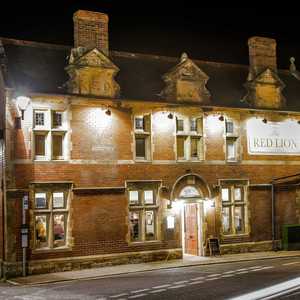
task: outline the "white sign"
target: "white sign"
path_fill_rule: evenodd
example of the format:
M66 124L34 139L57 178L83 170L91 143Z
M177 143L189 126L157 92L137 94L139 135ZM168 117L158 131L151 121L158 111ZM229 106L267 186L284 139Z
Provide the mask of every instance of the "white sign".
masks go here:
M295 121L273 122L269 122L265 123L260 119L252 119L247 122L247 133L248 153L255 155L300 155L300 125Z
M26 195L24 196L23 197L23 209L26 210L28 209L28 196Z

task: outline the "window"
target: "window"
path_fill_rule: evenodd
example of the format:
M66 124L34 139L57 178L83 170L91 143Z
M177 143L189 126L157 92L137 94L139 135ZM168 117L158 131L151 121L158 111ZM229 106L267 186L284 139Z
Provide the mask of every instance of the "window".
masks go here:
M226 183L221 189L222 213L222 228L223 234L242 234L247 233L246 225L247 213L247 202L246 195L247 195L246 191L247 185L240 183Z
M34 243L36 249L49 249L63 247L67 246L67 227L69 215L69 194L66 188L59 189L45 188L37 188L34 194L34 226L35 238Z
M238 153L239 149L238 144L239 138L237 129L233 121L229 120L226 120L225 125L225 141L226 147L225 152L226 150L225 158L226 156L226 161L230 162L234 162L238 161L238 157L239 157Z
M135 159L138 160L150 160L151 158L151 122L150 115L146 115L141 117L137 116L134 118L135 138Z
M176 121L176 128L177 132L176 141L177 156L177 160L202 160L204 157L203 132L202 122L202 118L181 119L177 118ZM187 127L188 131L185 130Z
M158 188L154 185L134 184L129 187L128 195L129 199L129 221L130 239L132 242L141 241L146 241L157 240L157 216L158 212L157 193Z
M53 111L52 114L52 127L54 128L61 127L63 124L63 113L61 112Z
M34 128L33 132L34 136L34 158L37 160L61 160L65 159L66 153L66 133L67 131L63 121L64 112L46 110L42 111L36 110L34 112ZM51 120L51 125L50 127L48 120Z

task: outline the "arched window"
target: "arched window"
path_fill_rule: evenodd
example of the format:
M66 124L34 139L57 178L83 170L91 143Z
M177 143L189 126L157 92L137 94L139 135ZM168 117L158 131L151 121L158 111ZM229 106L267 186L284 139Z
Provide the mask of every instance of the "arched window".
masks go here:
M180 198L190 198L201 197L201 195L197 189L195 187L191 186L187 186L185 187L184 187L181 191L179 195Z

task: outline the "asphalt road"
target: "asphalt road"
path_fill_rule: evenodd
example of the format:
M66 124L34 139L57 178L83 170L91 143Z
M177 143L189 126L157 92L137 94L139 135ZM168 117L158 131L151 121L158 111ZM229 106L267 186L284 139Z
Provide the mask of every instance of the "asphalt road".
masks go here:
M300 299L300 258L258 260L254 261L201 266L186 267L137 273L100 279L86 280L29 286L14 286L7 284L0 284L0 299L28 300L59 299L85 300L94 299L102 300L145 299L190 299L205 300L231 299L233 298L245 300L256 299ZM267 289L268 294L260 293L261 289ZM280 292L274 290L279 283ZM266 298L266 294L274 296ZM297 291L297 280L299 284Z

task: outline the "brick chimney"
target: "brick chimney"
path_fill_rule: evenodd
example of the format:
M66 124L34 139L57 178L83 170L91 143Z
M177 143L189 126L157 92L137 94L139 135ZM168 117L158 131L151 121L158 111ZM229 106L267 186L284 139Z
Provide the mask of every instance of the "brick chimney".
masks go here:
M277 72L276 51L276 40L274 39L262 37L256 37L256 36L248 39L249 52L250 76L249 80L253 80L256 76L267 68L273 69L272 70Z
M252 37L248 39L249 53L249 74L245 86L247 90L247 94L243 99L253 107L257 108L280 109L284 107L286 101L282 93L285 86L284 82L280 78L277 72L276 45L276 40L270 38L260 37Z
M96 48L100 50L107 56L109 55L108 27L108 23L109 19L107 15L103 13L87 11L83 10L79 10L73 14L74 28L74 47L84 47L88 49Z

